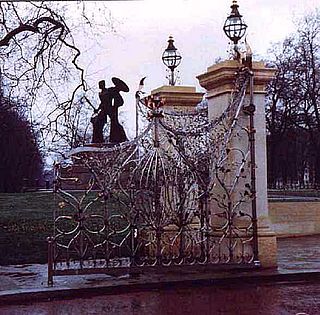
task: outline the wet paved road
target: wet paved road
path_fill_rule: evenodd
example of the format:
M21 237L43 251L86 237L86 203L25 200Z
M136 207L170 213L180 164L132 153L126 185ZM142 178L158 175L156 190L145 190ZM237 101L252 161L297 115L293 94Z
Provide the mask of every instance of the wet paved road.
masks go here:
M194 288L173 290L173 289L115 295L113 296L107 295L80 299L37 303L30 305L16 305L0 307L0 315L60 315L115 314L119 315L128 314L142 315L163 314L186 315L190 314L245 315L294 315L298 313L304 313L310 315L320 315L320 284L301 283L299 284L280 284L213 287Z
M281 272L288 272L313 271L320 272L320 234L315 236L311 236L292 238L288 238L278 239L277 243L278 245L278 270Z
M245 315L295 315L299 313L311 315L320 315L320 282L304 283L281 283L272 283L260 285L254 284L233 285L198 287L147 291L133 293L97 296L89 298L77 298L79 299L36 303L27 305L14 305L0 306L0 315L72 315L115 314L119 315L128 314L144 315L163 314L186 315L190 314ZM320 236L314 236L291 239L281 239L278 243L278 255L279 271L283 273L291 272L320 271ZM34 282L34 278L23 276L17 287L30 287L30 283ZM5 289L7 284L2 281L5 277L1 280L0 288Z

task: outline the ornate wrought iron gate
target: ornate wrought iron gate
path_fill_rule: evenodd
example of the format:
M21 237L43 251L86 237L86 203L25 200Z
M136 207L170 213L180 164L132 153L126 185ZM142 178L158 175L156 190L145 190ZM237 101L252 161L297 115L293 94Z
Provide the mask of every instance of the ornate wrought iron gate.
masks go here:
M251 128L253 112L246 116L242 111L246 106L245 95L249 86L250 75L245 71L238 75L235 91L229 105L219 118L210 120L206 109L188 113L166 112L161 101L150 98L145 102L149 109L149 122L144 132L135 140L111 147L99 148L79 148L68 160L56 165L56 177L55 190L57 205L54 215L54 235L49 240L48 282L52 284L53 276L67 274L130 272L141 271L147 268L168 268L207 265L253 265L257 260L257 242L254 181L252 159L254 155Z

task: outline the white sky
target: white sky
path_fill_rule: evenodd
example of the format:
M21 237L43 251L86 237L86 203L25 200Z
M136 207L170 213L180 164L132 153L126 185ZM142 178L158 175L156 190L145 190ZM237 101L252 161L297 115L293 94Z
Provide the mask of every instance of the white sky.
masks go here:
M122 107L122 111L133 113L135 100L134 93L137 88L140 78L147 75L145 90L148 92L167 83L166 76L166 69L161 60L162 52L166 48L169 34L174 37L175 43L183 58L179 67L181 80L181 85L194 85L200 91L201 89L197 82L196 76L206 71L206 68L213 64L217 57L227 58L228 41L222 30L224 22L230 11L231 0L146 0L142 1L105 1L106 6L110 9L114 22L116 33L106 33L99 46L87 50L82 59L83 65L87 70L87 74L93 74L91 78L93 84L104 78L108 83L113 75L119 77L129 84L131 91L125 95L125 106ZM264 57L271 43L283 40L285 36L294 30L293 20L298 18L316 7L320 7L320 0L238 0L239 10L248 25L248 40L255 54ZM84 4L88 9L96 10L100 2L96 3L89 1ZM131 129L134 125L134 119L132 115L126 116ZM90 45L81 39L79 45Z

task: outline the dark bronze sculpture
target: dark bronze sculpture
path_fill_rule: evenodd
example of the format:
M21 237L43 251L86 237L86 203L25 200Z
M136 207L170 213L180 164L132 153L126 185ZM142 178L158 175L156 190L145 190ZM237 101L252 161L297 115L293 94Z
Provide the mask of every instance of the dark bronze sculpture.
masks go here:
M128 86L121 80L117 78L113 77L112 80L115 86L107 88L105 86L105 81L103 80L99 82L99 87L101 90L99 93L99 97L101 102L98 109L95 112L91 119L93 127L93 134L92 143L104 143L103 130L104 126L107 122L107 117L109 117L111 122L110 127L110 131L109 142L115 144L123 142L128 140L125 132L123 126L119 123L118 114L118 108L123 105L124 102L122 97L120 94L121 91L125 92L129 92Z

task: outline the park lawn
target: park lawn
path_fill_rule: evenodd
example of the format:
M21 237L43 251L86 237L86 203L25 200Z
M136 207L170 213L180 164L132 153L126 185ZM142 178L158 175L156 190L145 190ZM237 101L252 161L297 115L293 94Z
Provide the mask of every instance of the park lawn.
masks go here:
M53 215L55 209L63 215L64 208L60 209L61 198L53 193L54 192L36 192L16 193L12 194L6 193L0 193L0 265L36 263L47 263L47 237L53 235ZM110 199L109 208L113 212L118 212L119 206L114 199ZM88 195L86 200L90 200L97 195L93 192ZM99 201L92 206L92 209L100 208ZM71 194L77 197L83 196L81 192ZM100 225L93 221L91 228L95 229L95 225Z
M45 263L47 260L47 245L46 238L53 234L53 212L55 205L54 194L51 192L28 192L24 193L13 193L15 194L3 193L0 194L0 265L34 263Z

